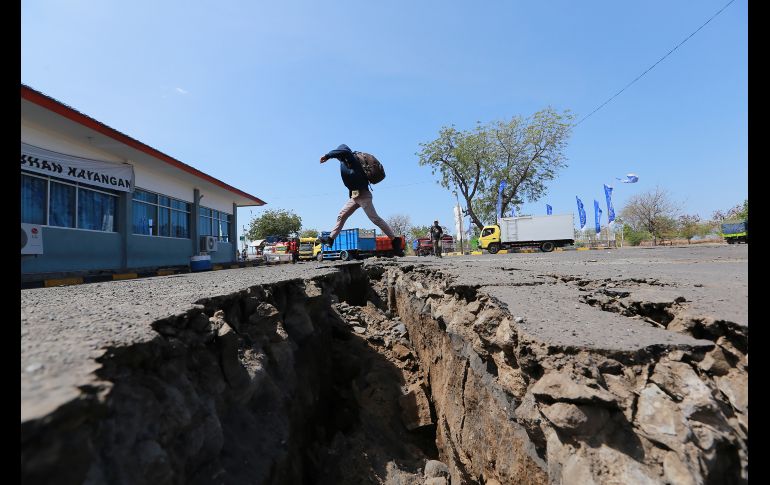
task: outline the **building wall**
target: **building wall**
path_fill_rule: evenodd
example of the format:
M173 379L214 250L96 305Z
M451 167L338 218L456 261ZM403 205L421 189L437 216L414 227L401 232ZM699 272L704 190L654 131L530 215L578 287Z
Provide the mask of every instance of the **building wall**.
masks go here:
M127 266L130 268L135 268L165 266L177 266L189 264L190 258L193 254L192 241L191 239L170 238L140 235L129 235L128 242Z
M121 270L120 234L106 232L71 229L43 226L42 230L44 255L22 256L21 261L21 274L42 273L51 273L73 271Z
M217 251L210 253L212 263L228 263L234 261L234 245L230 243L219 241Z
M22 119L21 124L21 141L28 144L53 151L83 158L119 163L125 162L125 160L108 152L97 148L71 139L45 127L30 121Z

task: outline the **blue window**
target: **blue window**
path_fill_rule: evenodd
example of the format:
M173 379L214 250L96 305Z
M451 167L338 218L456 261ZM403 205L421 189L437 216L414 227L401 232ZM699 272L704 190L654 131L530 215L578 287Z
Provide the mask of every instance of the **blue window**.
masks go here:
M42 225L46 224L47 192L48 180L44 178L22 175L21 178L21 222Z
M157 206L138 202L135 200L133 203L132 213L133 223L133 233L143 235L157 235Z
M112 195L80 188L78 192L78 228L105 231L115 231L116 223L115 217L117 206L117 198Z
M199 216L200 226L199 231L200 235L208 235L217 237L219 241L228 242L229 240L229 231L231 218L232 216L223 212L203 207L201 207Z
M50 181L50 200L48 225L54 226L76 228L76 194L77 188L76 186Z
M162 195L149 192L145 190L136 189L133 198L133 230L134 234L150 235L168 237L189 238L189 221L191 204Z
M171 228L172 232L171 237L184 238L189 238L189 214L187 213L175 210L171 210Z
M117 225L116 217L118 198L115 193L101 190L95 190L84 184L68 182L54 178L22 173L21 184L21 222L70 228L115 232Z

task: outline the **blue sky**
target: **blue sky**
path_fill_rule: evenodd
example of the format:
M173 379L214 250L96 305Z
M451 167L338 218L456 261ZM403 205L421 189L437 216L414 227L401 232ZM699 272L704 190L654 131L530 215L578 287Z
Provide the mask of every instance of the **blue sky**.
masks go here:
M318 157L341 143L375 154L385 165L387 178L374 188L374 202L381 217L407 213L414 224L429 224L436 218L452 228L453 195L436 184L428 168L417 165L419 144L434 139L443 125L469 129L477 123L531 114L548 106L585 116L662 57L730 0L618 2L614 1L394 1L390 2L230 1L225 2L40 0L21 3L22 82L120 131L268 202L265 207L238 209L239 227L269 208L291 209L302 217L304 228L330 229L347 197L335 160L320 166ZM566 151L568 165L550 185L545 198L522 205L522 213L544 214L546 202L558 213L576 212L575 195L583 200L593 225L593 199L600 201L605 212L602 185L631 172L639 176L638 184L614 184L613 205L618 213L630 196L659 187L668 190L683 212L707 218L717 209L726 210L748 198L748 1L737 0L698 33L618 97L574 129ZM346 227L373 227L361 210L349 219Z

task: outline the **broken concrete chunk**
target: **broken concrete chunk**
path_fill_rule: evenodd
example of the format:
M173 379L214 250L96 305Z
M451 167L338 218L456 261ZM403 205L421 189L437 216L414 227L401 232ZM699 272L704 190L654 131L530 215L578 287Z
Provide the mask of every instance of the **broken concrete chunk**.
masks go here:
M542 414L555 426L560 429L569 431L579 429L589 418L582 412L578 406L570 403L563 403L557 402L552 405L543 407Z
M727 374L732 368L726 357L724 352L721 348L717 346L710 352L709 352L699 364L699 368L715 376L722 376Z
M687 428L684 418L677 405L656 384L651 383L640 393L635 421L645 436L654 441L662 443L672 448L678 448L681 443L685 442L690 433Z
M617 361L613 359L608 358L600 363L598 366L599 371L605 374L610 374L617 375L622 373L622 365Z
M430 460L426 462L424 470L424 478L444 477L449 478L450 474L448 466L442 462L437 460Z
M606 408L594 406L581 405L577 405L569 403L556 403L546 407L541 411L554 426L567 433L588 435L598 433L609 418L609 414Z
M739 412L744 414L748 414L748 374L733 370L727 375L715 378L718 389L727 397L731 405Z
M448 482L446 478L442 477L433 477L435 478L430 478L426 480L425 480L424 484L427 485L448 485Z
M424 391L419 384L413 384L409 389L408 393L399 397L399 404L401 408L401 419L406 428L411 431L421 427L433 424L431 416L429 403Z
M411 351L405 346L400 343L398 343L393 346L393 351L396 356L400 360L404 360L408 358L412 355Z
M696 482L688 468L679 458L675 452L670 451L666 453L663 464L664 470L664 477L667 483L680 485L696 485Z
M538 400L546 400L579 403L584 403L601 404L612 407L617 407L618 405L613 395L604 389L595 389L583 384L578 383L570 376L557 372L552 372L541 378L532 388L532 392Z

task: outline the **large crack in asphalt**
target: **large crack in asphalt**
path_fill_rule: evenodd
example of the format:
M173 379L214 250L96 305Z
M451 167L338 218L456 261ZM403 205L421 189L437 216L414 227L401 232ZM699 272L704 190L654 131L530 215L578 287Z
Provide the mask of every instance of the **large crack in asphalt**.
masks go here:
M215 483L398 484L743 483L748 481L747 331L729 322L690 315L685 301L657 302L635 301L633 288L664 285L656 280L600 281L543 275L536 286L575 285L581 290L578 305L640 319L639 323L711 340L712 345L654 345L633 351L611 350L541 341L532 335L506 305L479 286L455 284L453 277L426 266L376 261L361 265L346 265L334 274L251 287L237 293L201 300L192 311L154 321L157 338L146 344L112 348L100 360L99 377L108 385L84 389L81 399L23 427L22 474L24 483ZM528 292L527 284L510 289Z

